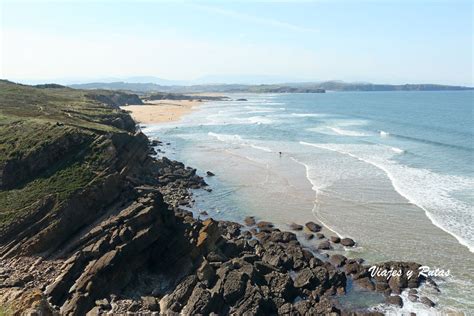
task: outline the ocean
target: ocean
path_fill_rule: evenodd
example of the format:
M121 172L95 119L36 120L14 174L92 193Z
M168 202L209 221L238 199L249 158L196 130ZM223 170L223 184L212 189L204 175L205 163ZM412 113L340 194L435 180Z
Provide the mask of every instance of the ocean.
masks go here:
M206 210L212 217L240 221L246 216L253 215L260 219L271 221L285 229L290 222L302 223L315 219L325 225L327 234L354 238L359 246L345 254L351 257L361 257L370 262L394 260L414 261L435 268L450 270L450 276L437 280L442 294L426 293L438 306L439 311L461 310L466 312L474 311L474 126L473 121L474 95L473 91L439 92L330 92L323 94L247 94L231 95L232 99L244 98L248 101L222 101L205 103L180 121L167 124L143 126L143 130L148 136L170 142L169 146L161 147L166 156L179 160L197 169L202 174L209 170L217 175L206 179L213 192L195 191L195 211ZM418 303L410 303L405 296L403 309L385 308L387 312L399 313L415 310L418 315L431 312Z

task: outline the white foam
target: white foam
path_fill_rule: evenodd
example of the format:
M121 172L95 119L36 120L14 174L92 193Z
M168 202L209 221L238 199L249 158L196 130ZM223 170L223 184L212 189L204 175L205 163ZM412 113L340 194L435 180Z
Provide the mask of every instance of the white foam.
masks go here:
M257 106L245 106L244 109L251 111L269 111L274 112L279 110L279 109L271 107Z
M292 116L299 117L326 117L327 115L328 114L318 113L291 113Z
M311 176L311 172L313 171L313 167L301 161L294 157L290 157L291 160L305 167L306 177L312 186L312 190L315 191L316 195L316 199L317 199L319 194L323 188L327 186L328 185L323 184L320 182L316 182L315 177ZM326 223L319 217L317 217L319 222L328 229L332 231L337 235L342 238L342 235L337 232L334 227L333 227ZM313 214L317 213L316 212L316 204L315 202L313 209Z
M389 133L381 130L379 133L381 137L388 137L389 135Z
M253 116L248 118L248 121L253 124L272 124L274 122L273 120L263 116Z
M474 253L474 220L472 214L472 209L470 205L453 197L453 193L472 190L474 183L472 179L458 176L438 174L426 169L412 168L399 164L389 159L396 153L392 150L387 150L386 146L374 145L327 144L317 144L305 142L299 144L337 152L367 163L383 171L390 180L395 190L402 196L425 211L425 213L432 223L456 238L459 243L467 247L470 251Z
M248 147L262 151L267 152L273 152L270 148L256 144L257 142L258 141L248 139L244 139L239 135L220 134L211 132L209 132L208 135L213 137L222 142L230 143Z
M310 131L330 135L343 136L358 137L371 136L368 133L354 129L358 127L367 125L367 120L360 120L340 118L336 119L332 118L330 119L325 119L321 125L311 128L306 130Z
M430 308L425 307L422 303L416 302L412 302L407 298L408 296L402 293L401 297L403 302L403 307L401 308L386 304L380 304L370 309L376 311L383 312L384 315L392 316L399 315L408 315L413 312L418 316L437 316L446 315L443 312Z
M297 159L293 157L290 157L290 159L299 164L305 167L306 173L306 177L311 184L312 186L312 191L313 189L317 194L322 187L318 182L317 184L313 177L310 176L310 174L311 166L302 162Z
M367 136L367 134L361 132L349 130L339 128L335 127L330 127L329 129L333 131L337 134L347 136L351 136L358 137Z
M218 134L216 134L218 133L209 132L208 135L214 137L220 141L225 142L234 142L236 141L241 142L242 140L241 136L239 135Z
M274 113L278 111L276 110L253 110L246 112L249 114L253 114L268 113Z
M267 147L261 146L250 144L251 147L255 149L261 150L267 152L272 152L272 150L271 149Z
M390 149L396 153L401 154L405 152L404 150L397 147L390 147Z

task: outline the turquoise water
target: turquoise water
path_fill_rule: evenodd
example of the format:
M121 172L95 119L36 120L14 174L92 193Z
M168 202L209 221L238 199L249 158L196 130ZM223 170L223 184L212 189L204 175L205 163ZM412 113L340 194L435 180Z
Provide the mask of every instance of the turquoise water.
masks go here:
M362 256L370 261L393 260L409 260L451 271L451 277L439 281L443 294L439 295L428 293L434 301L438 301L440 310L473 310L474 225L473 108L474 93L470 91L457 92L356 92L316 94L284 94L236 95L232 98L248 98L247 102L230 101L207 103L178 123L145 127L144 132L171 142L171 146L165 148L166 154L204 171L212 170L217 176L208 180L213 189L212 193L196 192L196 207L208 210L214 217L238 220L249 214L272 221L282 226L294 221L301 222L316 218L335 234L354 237L360 246L352 252L352 256ZM423 314L421 306L407 303L405 309L414 309Z

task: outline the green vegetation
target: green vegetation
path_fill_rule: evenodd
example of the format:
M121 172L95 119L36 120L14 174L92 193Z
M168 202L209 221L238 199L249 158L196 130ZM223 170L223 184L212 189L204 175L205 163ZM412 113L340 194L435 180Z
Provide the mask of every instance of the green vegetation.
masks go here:
M102 91L95 92L76 90L59 86L42 86L38 87L21 85L2 80L0 84L0 231L16 219L35 211L36 204L48 196L53 196L57 208L72 194L82 189L100 174L107 167L108 153L97 140L100 136L108 133L130 131L134 129L133 121L125 112L116 107L97 101L97 95L108 96ZM43 160L49 163L40 163L36 160Z
M13 314L10 308L3 306L0 305L0 316L8 316L13 315Z

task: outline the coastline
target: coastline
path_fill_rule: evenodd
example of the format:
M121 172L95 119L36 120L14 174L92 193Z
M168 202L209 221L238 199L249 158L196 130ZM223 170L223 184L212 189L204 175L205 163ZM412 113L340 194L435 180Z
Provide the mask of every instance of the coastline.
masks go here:
M416 289L427 284L434 291L439 291L432 278L417 275L409 280L408 271L416 272L421 265L411 262L381 262L376 267L400 270L401 277L390 279L372 274L363 259L351 259L329 250L350 248L356 245L353 240L324 234L320 225L309 221L288 222L290 229L279 228L267 221L275 218L241 217L245 224L209 218L205 211L195 214L189 211L193 203L193 190L213 191L204 180L211 182L213 174L199 171L164 156L156 157L155 152L166 140L149 138L141 132L128 114L106 104L86 103L75 108L89 110L93 104L97 107L97 131L92 128L89 120L81 121L82 116L73 117L63 110L55 118L56 124L44 123L42 132L26 132L24 138L51 132L57 139L47 142L36 153L25 146L25 159L18 165L32 168L36 155L55 161L61 168L64 156L56 153L79 151L73 179L84 176L57 204L51 197L51 191L71 183L71 177L67 173L56 187L44 187L45 197L32 197L41 201L39 210L14 219L0 233L0 277L3 285L0 289L0 305L17 310L33 308L40 313L78 315L108 313L160 313L167 315L179 313L187 315L216 313L243 315L293 314L297 315L357 312L361 315L382 315L381 309L362 308L344 305L341 301L354 295L363 299L377 297L377 303L403 307L402 296L410 292L414 299L429 307L436 305ZM35 188L37 175L27 179L29 185ZM38 115L51 115L41 107ZM24 92L27 96L36 91L32 89ZM103 119L102 112L108 113L108 120ZM62 104L70 104L75 95ZM18 174L19 168L12 168L11 172ZM39 214L45 220L36 220ZM84 160L83 152L89 153Z
M195 154L195 150L189 151L190 150L187 151L188 157L192 159L182 159L187 156L181 157L179 156L175 157L175 159L187 162L195 167L196 167L202 171L208 170L215 171L214 167L213 166L219 161L216 159L214 160L206 155L205 154L204 150L199 157L199 154ZM275 223L277 227L283 230L288 230L287 226L292 222L288 221L282 225L279 225L278 220L271 216L272 215L268 216L269 214L262 216L263 214L256 213L252 214L253 213L247 213L250 215L257 215L257 219L258 218L262 220L267 220L271 219L273 223ZM383 261L388 259L381 259L379 258L374 260L372 259L366 258L366 253L362 254L358 254L359 250L358 248L356 252L352 251L351 252L353 253L349 254L349 257L360 256L366 259L368 259L373 263ZM229 134L228 136L225 132L222 134L216 134L211 136L213 136L218 135L219 136L230 138L228 139L226 140L230 143L238 143L236 140L236 136L232 133L236 133L233 131L227 134ZM248 144L250 144L250 142L244 138L243 140L240 140L239 144L242 144L242 147L246 148L247 147L252 147L254 146ZM205 161L211 160L211 162L210 163L206 162L200 167L199 168L195 161L199 161L200 158L204 158L207 160ZM407 297L402 295L403 299L404 297L404 302L407 307L408 308L403 311L408 311L406 310L411 308L411 302ZM196 116L196 121L200 121L204 119L204 113L203 115L200 111ZM336 233L337 235L337 229L335 230L327 225L321 221L317 222L323 224L324 228L326 228ZM217 174L222 178L222 177L226 177L229 175L223 173L222 170L217 170ZM413 259L413 261L427 264L423 260L418 257L417 259ZM272 153L267 153L267 150L263 150L264 152L259 154L260 156L263 155L271 155ZM174 143L174 148L180 147L180 142L176 143ZM159 133L155 134L152 134L153 137L160 137ZM223 216L219 216L219 219L223 220L227 219L222 215ZM408 260L412 261L411 259L407 258L400 258L400 260ZM237 177L243 176L238 174L234 174L233 176L239 178ZM300 219L301 220L297 220L297 223L303 223L305 222ZM263 108L261 109L266 111L270 109L262 107ZM279 152L274 152L279 149L273 149L273 153L277 153ZM300 239L298 240L304 244L304 240ZM211 153L213 151L211 150L206 152L208 153L207 154ZM257 179L254 179L255 182L261 182ZM435 226L430 223L426 226ZM430 265L434 265L434 263L430 261ZM212 188L216 191L215 194L218 190L216 188ZM255 174L252 173L252 177L255 177ZM361 248L365 253L366 251L367 250ZM224 142L224 140L219 139L219 141ZM312 184L311 179L308 179L311 184ZM240 222L239 220L233 219L235 221ZM242 120L238 122L238 123L242 123ZM258 124L253 123L256 124L253 126L258 126ZM192 152L192 156L188 155ZM276 156L276 160L278 160L278 156ZM304 238L303 234L302 236L297 236ZM166 139L167 142L171 139ZM233 136L233 138L229 139L231 138L228 137ZM342 254L346 256L343 251ZM390 255L394 255L391 252ZM392 256L392 258L397 258L393 256ZM314 240L313 242L312 241L314 247ZM273 212L274 210L270 208ZM211 214L214 215L218 215L216 214ZM261 145L259 144L257 143L257 145ZM203 195L207 196L207 194ZM319 221L319 217L317 217L318 219ZM348 235L352 237L350 234ZM358 240L358 238L354 239ZM394 191L397 192L398 194L398 191ZM453 295L452 293L449 294ZM173 140L176 141L176 139ZM402 198L404 198L403 195ZM261 149L264 147L260 148ZM171 147L170 150L171 152ZM277 165L273 166L274 167ZM328 237L330 236L329 234ZM448 241L449 242L450 238ZM316 243L318 242L317 240Z
M119 107L128 112L137 124L155 124L173 122L181 119L185 115L190 113L200 105L204 103L204 101L192 100L157 100L153 101L148 101L143 105L130 105Z

